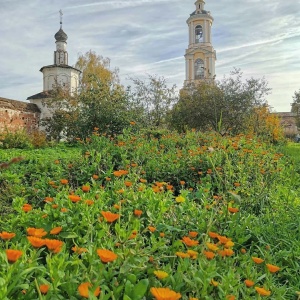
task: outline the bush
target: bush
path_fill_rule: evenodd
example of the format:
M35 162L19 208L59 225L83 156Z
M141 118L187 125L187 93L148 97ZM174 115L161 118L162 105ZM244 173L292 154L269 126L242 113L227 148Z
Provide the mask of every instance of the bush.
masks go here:
M26 131L24 130L19 130L15 132L12 132L7 130L1 134L0 139L1 143L1 147L4 149L16 148L23 149L28 149L32 148L32 145L30 137Z

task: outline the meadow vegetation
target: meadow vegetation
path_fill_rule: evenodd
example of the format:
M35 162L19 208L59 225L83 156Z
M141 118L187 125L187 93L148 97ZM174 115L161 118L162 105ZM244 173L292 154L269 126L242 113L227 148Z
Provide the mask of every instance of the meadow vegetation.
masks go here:
M0 173L1 201L7 209L1 211L0 232L0 299L7 299L151 299L298 299L300 290L300 245L299 241L300 199L299 171L289 156L291 146L275 146L252 135L222 136L218 134L189 131L183 134L167 131L156 132L140 131L132 121L130 127L118 135L101 134L97 127L89 139L78 139L74 145L63 144L42 149L0 151L2 164Z

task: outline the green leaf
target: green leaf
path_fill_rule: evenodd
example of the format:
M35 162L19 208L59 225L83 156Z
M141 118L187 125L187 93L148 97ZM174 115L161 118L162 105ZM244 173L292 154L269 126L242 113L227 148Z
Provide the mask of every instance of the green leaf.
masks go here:
M147 279L142 279L142 280L138 282L138 284L134 286L133 292L134 300L138 300L142 299L142 298L145 294L147 290L149 284L149 280Z
M76 233L72 232L62 232L60 235L60 237L68 239L79 237L78 236Z
M130 297L125 294L123 297L123 300L132 300Z

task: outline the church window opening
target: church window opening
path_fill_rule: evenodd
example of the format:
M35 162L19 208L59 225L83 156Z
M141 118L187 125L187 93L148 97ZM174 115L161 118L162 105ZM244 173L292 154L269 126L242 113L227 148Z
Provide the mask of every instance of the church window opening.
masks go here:
M197 25L195 28L195 43L199 43L203 42L203 30L201 25Z
M195 62L195 79L203 79L204 77L204 61L201 59L197 59Z

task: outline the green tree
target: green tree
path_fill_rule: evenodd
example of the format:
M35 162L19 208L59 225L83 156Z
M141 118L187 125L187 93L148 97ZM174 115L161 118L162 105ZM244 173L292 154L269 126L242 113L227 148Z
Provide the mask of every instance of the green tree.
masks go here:
M201 82L198 84L191 84L180 91L180 98L178 102L174 107L171 114L171 125L180 130L185 130L185 128L193 128L201 130L213 130L223 135L230 132L237 133L247 130L248 119L253 112L255 108L266 105L266 96L270 91L264 78L260 79L256 79L252 78L243 80L241 70L235 69L229 77L224 77L221 81L215 82Z
M298 92L296 90L293 97L293 101L291 111L292 112L297 114L296 121L297 127L300 127L300 88Z
M63 138L68 139L72 139L76 137L84 138L91 135L95 127L99 128L99 132L104 132L112 134L121 132L124 127L128 126L131 119L130 111L128 109L129 101L128 94L120 82L118 74L118 69L110 70L110 60L96 54L95 52L90 51L82 55L80 55L75 67L81 70L80 84L77 92L70 94L68 88L57 85L53 92L52 100L48 101L47 104L52 113L51 117L42 122L50 136L59 139Z
M176 84L169 88L165 78L151 75L148 75L148 77L145 81L137 78L131 78L133 85L131 89L131 97L132 109L137 112L139 112L139 121L145 127L152 128L156 128L163 127L166 123L166 118L169 112L173 105L176 101L178 97L176 90Z

